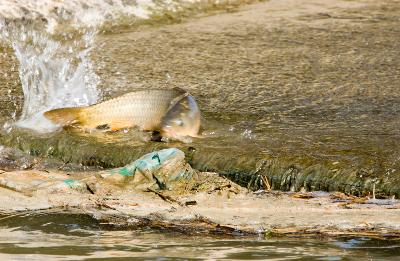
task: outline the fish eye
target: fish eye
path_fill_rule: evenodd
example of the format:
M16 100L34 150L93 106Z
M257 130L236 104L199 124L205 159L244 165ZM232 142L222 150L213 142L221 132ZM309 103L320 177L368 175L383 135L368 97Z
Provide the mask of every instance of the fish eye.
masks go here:
M180 119L178 119L174 122L179 126L183 126L184 124L182 120Z

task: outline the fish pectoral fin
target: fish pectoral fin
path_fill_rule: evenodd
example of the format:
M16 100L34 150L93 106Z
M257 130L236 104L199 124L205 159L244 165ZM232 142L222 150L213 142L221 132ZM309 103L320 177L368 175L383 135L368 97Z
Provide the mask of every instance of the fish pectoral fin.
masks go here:
M103 125L106 125L110 128L106 129L112 131L117 131L122 129L125 128L133 127L134 126L131 122L123 120L113 120L113 121Z
M101 124L95 127L97 128L95 129L100 130L110 130L111 129L109 124Z

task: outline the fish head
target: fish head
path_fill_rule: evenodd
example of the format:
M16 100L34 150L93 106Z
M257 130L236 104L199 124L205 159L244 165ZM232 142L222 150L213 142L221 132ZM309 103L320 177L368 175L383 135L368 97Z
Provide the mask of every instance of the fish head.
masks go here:
M193 97L189 95L185 95L185 96L179 99L172 104L162 120L161 123L160 134L164 137L179 139L186 136L196 137L198 135L200 127L200 111L198 106L196 102Z

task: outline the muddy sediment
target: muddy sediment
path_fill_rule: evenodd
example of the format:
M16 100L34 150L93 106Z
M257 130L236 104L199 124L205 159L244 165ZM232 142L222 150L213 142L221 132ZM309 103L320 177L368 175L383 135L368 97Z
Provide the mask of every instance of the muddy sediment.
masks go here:
M304 187L298 192L283 192L272 189L277 187L274 179L258 176L262 189L252 191L233 182L217 173L201 172L192 169L186 162L191 156L189 151L185 157L183 152L173 148L150 153L141 157L123 168L85 171L78 171L71 166L72 171L49 170L49 165L34 161L41 158L32 157L24 160L38 164L33 169L0 171L0 197L2 204L0 208L0 221L4 224L26 217L33 218L37 215L73 215L77 217L92 218L103 226L131 229L149 228L176 231L191 235L197 234L234 236L259 235L263 237L280 236L363 236L390 239L398 239L400 235L400 200L393 198L377 199L375 193L367 196L357 197L348 193L319 191L309 192ZM21 152L7 149L8 158L11 162L13 153L18 156Z
M173 188L169 190L140 189L131 180L120 184L110 183L93 173L46 172L29 170L29 171L0 172L0 197L3 203L0 209L0 221L7 225L8 219L13 220L26 216L45 215L81 215L91 217L104 225L131 228L148 227L182 232L188 234L261 235L266 237L283 235L290 236L314 236L318 235L341 236L347 235L386 238L399 238L399 218L400 204L397 199L381 200L369 198L360 198L339 193L313 192L288 193L262 190L255 192L251 192L214 173L197 173L189 179L174 183Z
M107 167L122 166L146 152L164 147L179 146L185 151L192 166L203 171L215 171L245 187L255 190L262 188L264 175L274 189L297 191L301 189L310 190L341 191L361 196L374 194L378 197L400 197L400 168L399 153L400 125L399 58L399 3L394 1L275 1L270 1L241 7L236 12L194 19L166 26L145 26L129 30L109 32L98 37L99 46L91 57L98 66L96 70L102 80L101 87L105 99L136 89L155 87L167 88L180 87L189 90L199 103L204 116L204 132L207 138L188 144L165 144L137 142L120 137L100 140L61 132L51 137L40 137L15 130L0 137L2 144L17 147L30 154L58 158L64 161ZM3 118L10 114L14 105L5 97ZM12 94L17 94L15 83L9 83L14 86ZM4 77L4 82L10 82L13 78Z

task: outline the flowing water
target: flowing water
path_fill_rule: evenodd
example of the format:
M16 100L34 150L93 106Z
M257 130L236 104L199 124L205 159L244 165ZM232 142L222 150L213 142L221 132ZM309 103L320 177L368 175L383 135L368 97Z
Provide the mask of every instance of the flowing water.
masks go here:
M217 171L242 185L255 189L260 187L260 175L266 175L274 189L293 190L339 190L358 195L370 194L373 186L378 197L400 197L400 58L400 3L396 1L312 1L308 3L301 1L150 1L94 1L89 5L77 0L60 3L53 1L14 1L12 6L8 0L0 6L0 43L0 145L17 148L31 155L60 160L60 164L71 163L102 168L124 165L148 151L164 147L177 146L186 151L191 164L197 169ZM178 235L169 236L158 232L105 230L99 225L89 225L92 221L75 224L73 220L69 224L60 223L65 217L48 221L52 226L34 225L44 220L26 218L27 228L12 224L1 228L0 252L4 257L18 259L20 252L39 259L53 255L65 260L74 259L131 256L154 258L163 255L185 259L236 259L263 258L267 255L276 259L333 260L347 259L348 255L366 259L395 256L399 253L396 243L369 239L317 240L268 240L241 238L223 239ZM89 105L136 89L180 87L189 90L198 102L203 114L203 139L195 139L190 144L147 142L146 135L132 130L92 135L58 130L42 116L42 112L53 108ZM49 247L42 248L30 241L31 237L41 237ZM70 240L81 247L65 246L62 240ZM66 228L59 233L50 229L54 225ZM160 237L167 239L165 243L158 242ZM116 237L120 243L114 248ZM75 257L65 257L75 252Z
M156 231L145 228L132 231L100 224L97 220L85 216L63 215L56 216L31 215L26 217L17 217L3 221L0 230L0 259L5 260L98 260L102 259L113 260L172 260L397 260L400 250L399 241L381 240L366 238L314 239L306 238L288 238L284 239L255 236L251 237L240 235L230 237L218 235L182 234L170 231Z

